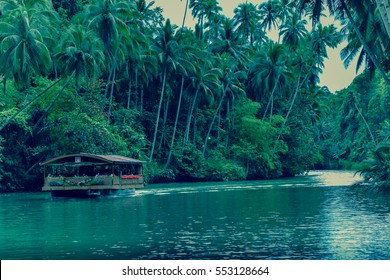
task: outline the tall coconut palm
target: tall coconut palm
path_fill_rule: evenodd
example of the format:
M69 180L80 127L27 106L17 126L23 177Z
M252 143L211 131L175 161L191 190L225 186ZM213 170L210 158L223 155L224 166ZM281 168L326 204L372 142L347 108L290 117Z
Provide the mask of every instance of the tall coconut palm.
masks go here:
M180 56L178 54L177 49L179 49L179 46L175 37L175 31L171 24L168 18L164 27L160 32L159 36L156 41L154 48L158 55L158 61L161 70L162 84L159 102L156 118L156 122L153 136L153 140L150 154L149 159L152 160L154 152L157 136L160 118L160 115L165 92L166 91L167 81L168 72L170 68L175 70L179 68L182 68Z
M136 9L140 14L142 17L143 22L150 26L150 21L153 17L153 12L152 8L155 3L155 1L150 1L150 3L147 3L146 0L136 0Z
M316 64L322 67L324 66L324 58L328 57L327 49L328 47L332 48L336 48L341 41L341 34L337 31L336 27L332 24L328 26L323 26L322 24L318 24L310 33L308 37L310 49L313 51L316 59Z
M245 71L239 69L239 63L231 56L226 53L220 57L219 62L219 67L222 71L221 80L221 90L222 92L219 98L219 102L213 117L206 135L202 153L204 156L207 149L207 145L212 128L217 117L221 109L226 97L230 95L233 96L238 95L245 96L244 86L242 82L246 77Z
M34 125L33 131L37 129L39 125L47 115L61 96L64 90L74 78L74 83L76 90L79 90L81 84L95 79L97 75L103 70L104 57L103 50L103 45L101 41L96 39L96 34L90 30L86 32L84 27L80 25L73 25L68 28L66 33L62 37L59 46L59 52L54 57L57 63L60 67L61 76L69 77L68 79L46 109L39 120Z
M218 0L190 0L190 2L189 6L192 10L192 14L194 18L198 18L198 24L202 31L203 29L204 31L205 24L205 20L212 20L214 16L216 16L222 9L218 4Z
M283 45L272 42L269 42L256 56L250 64L249 73L249 81L253 88L258 91L256 98L259 102L263 96L268 95L268 102L263 114L263 120L267 115L269 108L271 118L273 114L273 106L276 93L281 90L284 85L287 81L288 71L286 64L286 51Z
M23 89L27 87L29 83L29 79L32 74L45 75L52 67L50 52L44 41L44 34L47 28L50 24L50 17L37 17L34 13L34 9L27 9L22 5L14 9L1 18L0 23L0 28L1 32L0 37L1 52L0 57L0 69L4 77L12 77L19 88Z
M390 39L387 35L380 17L375 11L370 9L361 16L356 19L360 31L368 45L372 49L376 49L378 58L381 61L386 61L388 54L388 49L390 49ZM375 70L375 66L369 57L366 51L362 46L355 31L351 29L350 24L347 24L342 31L347 34L348 45L341 51L340 55L344 62L345 67L349 67L352 60L358 55L358 59L356 65L356 72L360 69L364 62L365 64L365 68L372 78ZM348 32L347 29L351 30Z
M219 79L221 75L221 70L213 65L210 57L206 57L207 61L203 59L197 61L197 68L192 78L192 84L194 92L189 111L187 119L186 129L184 135L183 143L183 147L186 146L189 140L190 129L194 112L199 100L199 96L208 97L214 97L214 95L219 93L221 89L221 85Z
M117 55L121 52L120 48L124 46L120 41L129 38L130 31L126 23L136 11L134 2L129 2L122 0L105 0L103 1L98 1L92 4L87 5L84 13L80 15L87 26L87 27L96 31L103 42L104 46L104 50L109 70L104 96L104 101L106 101L109 89L111 89L110 100L110 104L112 104L112 95L115 83L117 69L119 64Z
M217 53L221 55L224 53L227 53L234 57L240 64L244 64L247 60L247 55L249 47L245 45L245 41L241 38L240 33L235 31L234 26L234 21L231 19L225 17L222 21L220 26L219 37L214 40L211 45L211 50L213 53Z
M265 31L266 30L276 29L279 24L281 21L281 15L280 11L281 7L280 2L277 0L268 0L267 2L261 3L258 7L259 12L261 20L261 25Z
M300 18L299 14L295 13L294 12L291 16L287 17L286 21L281 25L280 30L280 36L282 37L282 41L283 43L288 45L294 49L296 49L303 38L306 35L307 31L305 27L307 23L307 21Z
M245 2L238 5L238 7L234 9L234 15L235 25L239 34L241 34L246 40L250 40L249 41L252 46L254 39L254 35L257 24L259 20L259 15L258 15L256 6L252 3Z
M112 54L114 52L113 43L117 40L122 36L128 35L128 29L126 24L126 20L131 17L131 9L133 8L127 1L119 0L106 0L102 1L98 1L93 4L87 5L85 9L86 10L85 15L84 21L88 24L88 27L97 31L104 44L105 49L108 53Z
M182 58L181 60L184 67L179 73L181 77L179 94L175 120L173 128L172 136L171 141L169 147L169 151L165 167L166 168L169 166L173 151L175 147L175 140L181 107L182 106L183 94L185 90L185 83L188 84L188 78L197 70L193 62L196 61L196 48L194 45L196 41L194 41L195 38L192 33L187 30L183 32L178 33L179 35L177 39L180 46L178 50L179 54Z
M104 68L104 63L103 42L96 38L96 34L92 30L86 31L84 27L80 25L73 25L68 28L66 33L61 37L60 50L55 56L57 63L60 67L61 73L69 76L71 73L75 72L75 83L76 89L80 87L81 83L86 80L96 78L97 74L101 73Z

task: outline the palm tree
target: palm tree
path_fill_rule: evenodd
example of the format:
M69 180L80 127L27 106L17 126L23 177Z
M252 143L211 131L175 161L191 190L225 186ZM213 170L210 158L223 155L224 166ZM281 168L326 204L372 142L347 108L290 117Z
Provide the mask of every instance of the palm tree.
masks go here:
M259 20L259 16L257 13L256 5L246 2L238 5L238 7L234 9L234 14L235 25L239 34L243 35L244 38L249 41L252 46L253 43L256 26Z
M112 55L114 51L113 44L121 37L125 37L128 33L128 29L126 24L126 20L132 17L131 9L132 7L127 1L119 0L106 0L102 1L98 1L94 4L87 5L85 9L86 11L84 20L88 25L88 27L97 31L104 44L105 51Z
M364 12L367 11L366 7L364 6L368 4L364 1L352 0L326 0L325 4L325 0L299 0L299 9L301 12L305 10L310 6L310 10L312 14L313 24L314 25L318 23L320 19L321 13L325 6L327 6L331 14L336 14L343 18L346 15L351 28L355 33L357 37L364 49L367 55L388 85L390 85L390 78L386 74L380 62L377 57L376 51L369 46L361 32L353 14L354 11L360 18Z
M180 87L179 97L173 129L171 141L169 147L169 151L167 159L165 166L165 170L169 166L173 150L174 150L175 139L179 118L182 102L184 90L185 81L190 75L190 73L195 73L196 69L193 61L196 61L196 49L194 45L200 42L196 42L196 38L193 35L189 30L185 30L178 33L178 36L176 38L179 45L178 53L181 58L181 63L183 64L184 68L181 69L180 74L181 78Z
M378 144L372 152L371 157L365 161L365 166L358 171L363 175L365 182L369 184L378 191L383 191L387 192L390 191L390 146L389 141Z
M288 71L286 64L287 57L284 46L270 41L256 56L250 64L249 73L250 81L249 81L253 88L259 91L258 95L256 96L256 100L260 101L259 97L268 94L269 96L269 100L263 114L263 120L267 115L269 107L270 109L270 115L272 118L275 95L279 89L279 92L287 81Z
M96 34L92 30L86 31L84 27L80 25L73 25L68 28L66 33L61 37L60 50L55 56L56 62L61 68L61 73L69 76L75 71L75 85L77 90L80 86L80 84L84 79L96 78L97 74L102 72L104 65L103 42L96 38Z
M276 29L281 19L281 5L279 1L277 0L267 0L269 1L260 4L258 8L260 16L261 20L262 18L261 25L264 30L271 30L272 28Z
M1 18L0 27L1 32L0 36L1 54L0 58L1 72L4 77L13 77L16 84L20 89L24 89L28 86L30 77L33 74L45 75L51 68L52 64L50 52L44 41L44 34L46 31L46 27L50 25L50 18L45 16L34 15L34 9L27 9L22 5L14 9L9 11Z
M234 21L231 19L225 17L222 21L220 28L220 33L219 38L216 38L212 43L210 48L213 53L217 53L221 55L224 53L228 53L236 59L237 59L240 64L244 64L247 60L247 53L249 48L246 46L244 46L244 41L240 38L240 33L235 31L234 26Z
M311 32L308 36L310 49L314 52L314 55L316 59L316 64L321 67L325 66L324 65L324 58L328 58L327 47L336 48L341 41L341 35L333 24L324 27L322 24L318 24Z
M198 24L202 31L204 30L205 24L205 18L209 21L213 20L214 17L219 14L219 13L222 9L218 4L218 0L190 0L190 2L189 6L192 10L192 14L194 18L198 17Z
M155 1L151 1L147 5L146 0L136 0L136 9L140 14L142 17L143 22L150 26L150 21L153 17L154 11L153 13L152 7L155 3Z
M154 152L157 136L160 117L161 110L165 92L167 84L167 77L169 69L171 68L175 70L179 68L183 68L181 64L181 60L179 56L177 51L179 48L177 41L174 36L175 32L174 28L172 27L169 19L168 18L164 27L161 31L156 41L155 46L155 50L158 54L158 62L161 68L162 84L158 109L156 117L156 121L153 138L152 146L149 159L152 160Z
M225 53L224 55L219 58L220 62L220 66L218 67L222 70L221 80L222 94L219 99L220 99L206 135L202 153L204 157L207 147L207 142L208 144L210 134L214 123L222 107L222 105L226 97L230 95L232 96L236 95L245 96L244 86L242 82L246 77L245 71L239 69L239 63L231 56Z
M303 38L306 35L307 31L305 27L307 23L307 21L300 18L299 14L295 13L294 12L291 16L287 17L287 20L281 25L280 30L280 34L279 34L282 38L282 42L288 45L294 49L296 49Z
M118 55L122 55L124 61L124 50L122 49L125 45L121 41L129 38L130 32L127 22L130 19L137 13L135 3L122 0L106 0L102 1L97 1L96 3L87 5L84 13L79 16L84 17L84 21L87 25L87 27L96 31L104 44L104 50L106 57L109 70L104 96L104 101L106 101L109 90L111 87L108 118L109 118L112 105L113 93L118 65Z
M192 118L194 114L194 110L199 100L199 95L212 97L220 92L221 86L219 79L221 75L221 70L215 67L212 63L212 59L206 56L205 58L197 61L197 68L192 79L192 84L194 92L195 92L192 99L187 119L186 129L184 135L183 144L183 148L188 143L190 131L190 127L192 122ZM207 61L204 60L206 57Z
M387 58L388 48L390 48L390 41L387 35L379 15L373 9L367 9L367 12L363 13L360 17L356 19L360 31L368 45L372 49L377 49L378 60L383 61L383 66ZM341 51L340 55L344 62L344 67L349 67L352 60L358 55L358 59L356 65L356 73L365 61L365 69L367 70L371 77L373 77L375 70L375 66L369 57L366 51L362 46L355 31L348 24L343 28L342 32L347 33L348 45ZM347 29L351 30L348 33Z
M97 75L102 72L104 60L103 45L101 41L96 39L96 34L90 30L86 32L84 27L80 25L73 25L68 28L66 33L62 36L59 48L61 49L54 57L56 61L57 65L59 65L62 76L68 77L68 79L46 109L38 121L34 125L33 132L37 129L39 125L48 114L62 94L65 89L74 77L76 90L79 90L82 82L87 82L91 79L95 79Z

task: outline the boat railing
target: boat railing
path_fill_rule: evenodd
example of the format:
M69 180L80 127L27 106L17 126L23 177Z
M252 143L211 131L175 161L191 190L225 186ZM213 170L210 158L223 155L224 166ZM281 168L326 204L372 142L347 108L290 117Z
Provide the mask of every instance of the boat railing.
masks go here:
M45 185L50 187L71 186L95 186L116 185L139 184L143 184L143 177L139 175L126 175L122 176L108 175L99 175L97 176L49 176L45 178Z

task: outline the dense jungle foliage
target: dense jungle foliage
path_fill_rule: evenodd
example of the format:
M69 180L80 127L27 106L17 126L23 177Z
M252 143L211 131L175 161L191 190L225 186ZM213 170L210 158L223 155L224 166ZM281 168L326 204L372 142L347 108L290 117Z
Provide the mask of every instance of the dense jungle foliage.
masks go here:
M40 190L43 180L39 163L46 159L63 154L84 152L102 154L119 154L147 161L146 175L149 182L259 179L300 174L311 168L363 168L368 180L382 182L389 180L390 84L389 72L390 28L386 15L390 14L389 1L317 0L268 0L256 5L245 1L236 7L233 19L224 16L217 0L186 0L187 8L183 13L183 26L176 26L163 17L163 12L153 1L137 0L33 0L0 0L0 78L1 82L0 119L0 183L2 190ZM365 67L365 71L347 88L336 93L318 85L329 47L334 49L345 39L348 45L340 53L347 67L358 56L358 67ZM324 12L339 18L341 28L320 23ZM194 29L185 28L186 16L193 16L197 23ZM276 41L268 38L270 29L278 34Z

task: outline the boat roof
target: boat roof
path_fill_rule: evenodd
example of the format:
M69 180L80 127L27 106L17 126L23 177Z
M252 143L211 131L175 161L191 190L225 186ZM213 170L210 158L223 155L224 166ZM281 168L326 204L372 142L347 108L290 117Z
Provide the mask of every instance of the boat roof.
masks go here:
M120 164L126 164L141 165L145 162L135 159L118 155L100 155L84 153L80 153L78 154L72 154L59 156L45 161L40 163L40 165L60 164L69 163L80 163L84 162L97 163Z

